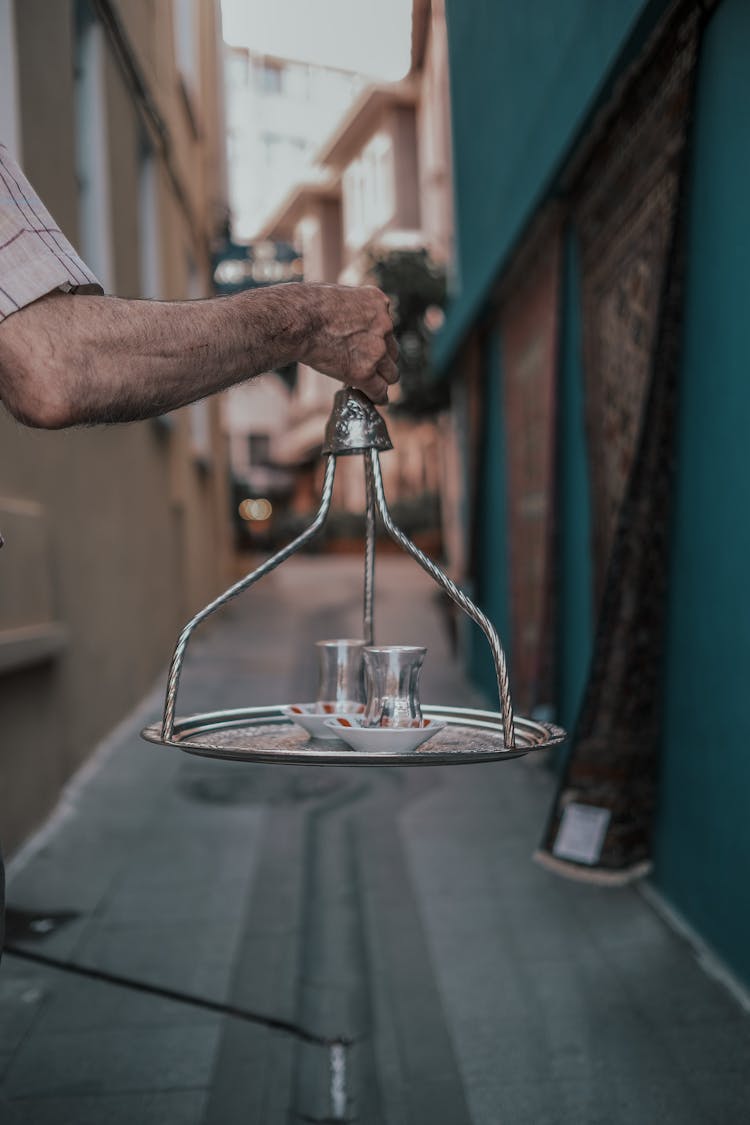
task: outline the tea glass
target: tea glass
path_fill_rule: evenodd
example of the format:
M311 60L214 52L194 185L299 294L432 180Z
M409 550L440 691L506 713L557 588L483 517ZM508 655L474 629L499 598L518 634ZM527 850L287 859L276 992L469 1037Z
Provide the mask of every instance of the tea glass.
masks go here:
M418 727L422 725L422 714L419 703L418 684L421 669L427 648L415 646L368 646L363 650L366 693L365 711L362 725L368 727Z
M365 643L363 639L333 639L316 642L319 659L319 683L317 701L321 711L329 714L361 710L364 702L363 672L362 659Z

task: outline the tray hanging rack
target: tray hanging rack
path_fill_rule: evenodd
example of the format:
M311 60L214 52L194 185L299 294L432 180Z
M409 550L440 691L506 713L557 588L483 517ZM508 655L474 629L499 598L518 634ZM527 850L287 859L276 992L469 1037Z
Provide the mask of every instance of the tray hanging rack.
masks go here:
M336 393L321 452L327 457L320 506L311 524L301 534L199 611L183 628L175 647L169 671L162 723L147 727L142 734L147 740L205 756L238 760L362 764L420 764L461 763L511 758L563 742L566 732L553 724L514 718L506 658L496 628L465 593L395 525L386 501L379 458L380 453L393 448L384 420L365 394L347 386ZM309 739L282 715L279 705L176 718L177 695L187 647L194 631L211 615L289 559L319 534L330 510L337 458L355 455L363 456L366 494L363 635L367 644L374 643L374 590L377 513L388 535L429 574L432 579L484 633L492 653L498 689L499 712L424 706L424 712L448 723L423 749L406 753L361 752Z

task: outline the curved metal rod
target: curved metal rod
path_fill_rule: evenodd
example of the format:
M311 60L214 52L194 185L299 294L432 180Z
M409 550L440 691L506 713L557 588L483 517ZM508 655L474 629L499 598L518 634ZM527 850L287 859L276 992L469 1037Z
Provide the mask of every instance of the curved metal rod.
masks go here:
M372 645L374 641L374 584L376 540L376 515L374 485L372 467L369 458L365 457L364 462L366 493L366 536L363 621L363 635L367 645Z
M173 654L168 681L162 727L162 740L169 741L173 737L177 692L186 649L191 635L196 627L223 605L245 590L289 558L314 537L322 527L329 510L332 496L336 457L331 454L327 462L320 506L312 524L294 540L245 577L237 582L198 613L182 630Z
M516 747L513 713L505 655L498 634L491 622L457 586L394 524L386 503L378 454L377 450L371 449L369 454L377 506L388 534L409 554L415 559L432 578L484 632L491 649L496 672L505 746L510 749Z

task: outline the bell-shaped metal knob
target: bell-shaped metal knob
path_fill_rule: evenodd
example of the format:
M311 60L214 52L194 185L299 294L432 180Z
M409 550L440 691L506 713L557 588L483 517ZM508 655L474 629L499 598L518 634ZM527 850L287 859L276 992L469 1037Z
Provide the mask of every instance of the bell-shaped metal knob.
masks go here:
M359 453L371 449L386 451L393 448L384 419L364 393L351 387L345 387L335 395L331 414L327 423L322 451L326 454L348 454Z

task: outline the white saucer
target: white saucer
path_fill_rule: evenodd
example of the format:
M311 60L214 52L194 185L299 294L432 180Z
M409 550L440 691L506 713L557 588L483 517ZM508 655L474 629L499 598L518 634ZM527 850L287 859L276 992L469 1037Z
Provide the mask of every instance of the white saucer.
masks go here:
M314 702L288 705L281 708L283 714L305 730L311 737L320 739L333 740L339 736L326 725L328 721L342 715L350 715L355 716L357 712L364 712L364 704L354 704L344 705L341 711L335 711L331 705Z
M431 719L425 719L421 727L400 728L386 727L366 727L362 725L362 720L354 715L338 715L324 720L325 726L334 732L355 751L405 753L416 749L445 727L447 723Z

